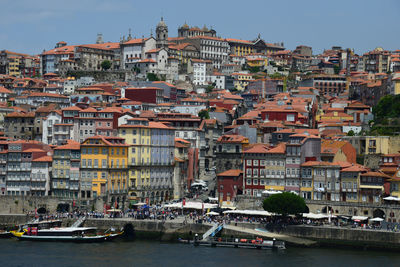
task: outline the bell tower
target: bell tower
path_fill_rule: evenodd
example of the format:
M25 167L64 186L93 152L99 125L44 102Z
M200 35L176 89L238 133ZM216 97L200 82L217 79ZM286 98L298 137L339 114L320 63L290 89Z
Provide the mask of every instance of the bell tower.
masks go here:
M156 47L159 48L163 48L161 47L168 48L168 28L163 19L163 17L161 17L161 19L156 28Z

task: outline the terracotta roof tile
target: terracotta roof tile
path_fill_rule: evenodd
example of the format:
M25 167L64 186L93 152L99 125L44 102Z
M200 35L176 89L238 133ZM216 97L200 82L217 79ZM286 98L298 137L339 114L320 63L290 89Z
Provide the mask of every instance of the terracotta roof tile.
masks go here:
M232 170L228 170L221 173L217 174L217 176L231 176L236 177L243 173L243 171L238 169L230 169Z

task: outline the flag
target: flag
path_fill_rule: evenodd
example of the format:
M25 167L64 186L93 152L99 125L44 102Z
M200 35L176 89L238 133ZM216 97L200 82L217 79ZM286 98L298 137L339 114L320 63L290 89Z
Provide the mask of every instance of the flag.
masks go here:
M115 208L118 208L118 204L116 199L115 202Z
M182 201L182 206L185 206L186 202L186 201L185 197Z
M37 208L35 208L35 218L37 218Z

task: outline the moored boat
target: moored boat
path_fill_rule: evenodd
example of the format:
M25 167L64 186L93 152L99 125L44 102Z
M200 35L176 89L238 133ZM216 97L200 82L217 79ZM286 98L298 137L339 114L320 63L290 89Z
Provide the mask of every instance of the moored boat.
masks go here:
M278 250L286 249L284 241L270 240L264 240L261 238L252 239L236 238L232 239L220 238L209 238L205 240L198 240L195 236L195 240L187 240L179 239L179 242L183 243L192 244L195 246L201 246L222 247L245 248L265 249L269 249Z
M65 227L45 229L38 229L33 227L33 228L24 229L23 231L11 231L12 234L20 240L35 241L49 241L72 242L83 242L87 243L94 242L102 242L106 241L111 240L121 235L124 232L119 232L115 233L113 232L101 234L97 234L97 229L92 227Z

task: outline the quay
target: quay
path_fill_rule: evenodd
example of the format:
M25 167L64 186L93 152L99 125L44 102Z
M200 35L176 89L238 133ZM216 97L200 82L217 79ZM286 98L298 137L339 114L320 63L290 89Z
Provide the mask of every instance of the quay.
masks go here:
M265 239L274 239L286 242L287 247L296 246L306 247L317 246L354 247L365 249L380 249L400 251L400 233L381 230L373 230L326 226L290 225L283 229L280 233L266 231L264 225L257 223L232 223L226 224L221 232L221 238L251 238L259 237ZM130 218L87 218L84 222L84 226L92 227L96 227L100 229L108 229L112 227L119 228L124 228L129 238L149 239L172 242L176 242L180 238L188 240L193 240L195 234L202 235L211 229L213 225L208 223L197 223L186 221L183 216L175 219L166 221L145 219L141 220ZM23 214L0 214L0 227L10 227L27 222L33 218ZM77 220L75 219L62 219L63 225L70 226Z

